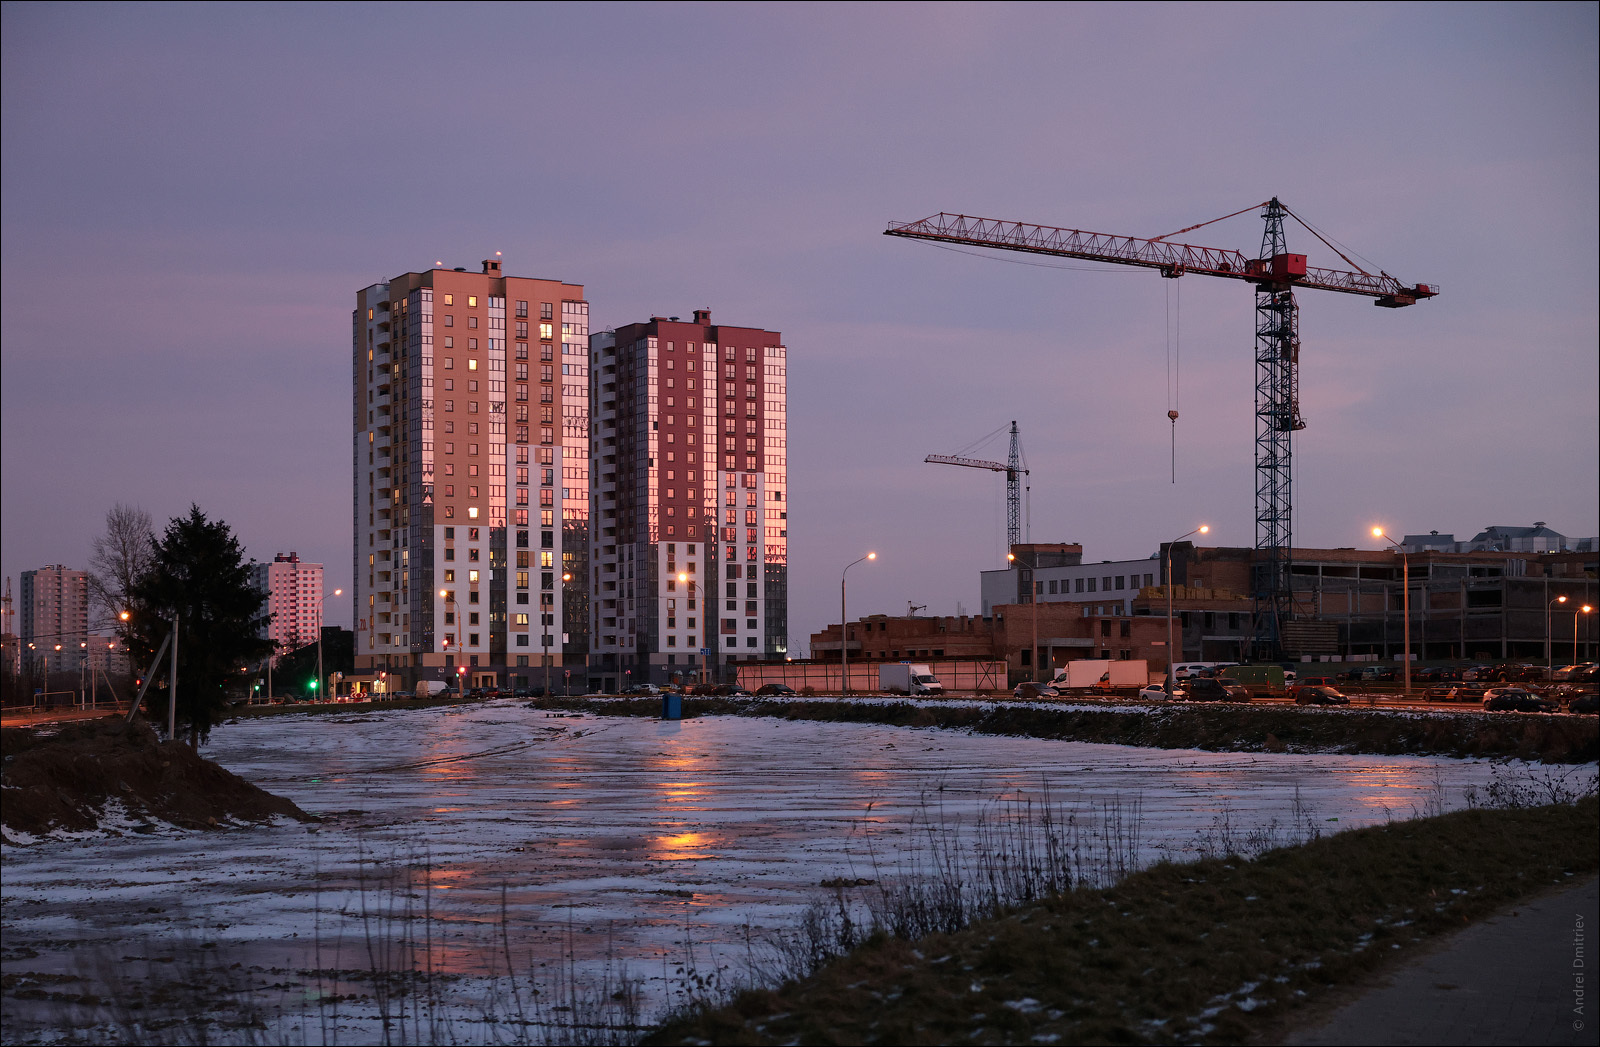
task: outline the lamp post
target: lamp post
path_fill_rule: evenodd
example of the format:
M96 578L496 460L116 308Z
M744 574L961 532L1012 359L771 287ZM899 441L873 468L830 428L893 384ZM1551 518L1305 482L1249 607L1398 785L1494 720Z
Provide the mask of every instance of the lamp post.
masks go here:
M1173 580L1172 561L1173 549L1178 542L1195 534L1206 534L1210 531L1208 525L1201 526L1167 543L1166 569L1167 623L1167 647L1168 663L1166 677L1166 689L1168 700L1171 700L1175 690L1175 664L1178 658L1174 655L1173 604Z
M1030 556L1028 583L1029 590L1028 599L1030 607L1031 640L1030 667L1031 682L1039 683L1038 667L1037 610L1037 590L1043 586L1035 582L1037 551ZM1008 563L1015 563L1016 557L1014 553L1007 553Z
M325 682L323 670L323 624L325 599L330 595L337 596L342 595L342 589L335 588L331 593L324 591L319 598L317 680L316 697L321 698L325 696Z
M680 572L677 577L677 581L686 586L686 609L697 611L701 617L705 617L703 610L696 607L696 598L697 586L696 582L690 579L687 573ZM703 624L702 636L707 641L707 649L715 649L713 641L717 638L710 631L712 627L708 621ZM701 674L701 683L707 683L710 675L711 666L710 658L708 654L704 673ZM691 660L690 667L692 671L696 669L695 656L692 652L689 656Z
M849 569L860 562L875 560L876 552L870 552L864 556L846 565L841 575L841 694L845 696L849 695L846 602L846 577Z
M1553 651L1552 620L1553 608L1558 604L1565 604L1569 598L1565 595L1560 595L1548 603L1547 608L1546 649L1547 667L1547 679L1553 678ZM1575 618L1574 633L1575 647L1576 652L1576 615ZM1574 662L1578 661L1575 656Z
M1581 659L1579 653L1578 622L1578 615L1581 613L1587 615L1595 609L1589 604L1583 604L1580 609L1575 609L1574 614L1573 640L1574 646L1574 664L1580 663Z
M1409 604L1409 554L1402 546L1387 535L1381 527L1373 527L1372 532L1375 537L1380 537L1400 551L1403 563L1403 685L1405 698L1409 699L1412 693L1411 674L1410 621Z
M550 628L554 604L551 602L549 611L544 610L546 605L541 604L541 618L542 638L541 659L544 670L544 697L549 698L551 686L550 675L552 659L552 650ZM563 583L570 581L572 577L570 573L564 572L561 577Z

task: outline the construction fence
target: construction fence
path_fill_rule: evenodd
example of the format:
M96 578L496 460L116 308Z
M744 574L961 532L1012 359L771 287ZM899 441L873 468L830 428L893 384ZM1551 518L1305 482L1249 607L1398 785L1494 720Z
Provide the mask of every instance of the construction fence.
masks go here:
M778 664L760 663L738 665L738 684L753 692L765 684L783 684L799 692L810 687L816 694L840 694L844 690L840 664L836 662L795 662ZM965 660L933 660L914 664L927 665L942 684L947 694L986 694L1009 693L1006 664L1002 661ZM900 663L874 661L852 662L848 666L850 692L861 694L879 694L879 665Z

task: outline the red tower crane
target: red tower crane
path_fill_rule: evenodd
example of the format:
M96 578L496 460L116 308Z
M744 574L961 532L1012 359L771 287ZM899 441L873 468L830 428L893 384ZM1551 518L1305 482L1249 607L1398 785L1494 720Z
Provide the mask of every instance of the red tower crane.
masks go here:
M888 224L885 235L1150 268L1171 279L1190 273L1246 281L1256 287L1256 553L1253 581L1254 616L1252 642L1255 657L1272 658L1281 655L1282 628L1291 614L1289 568L1292 552L1291 434L1306 426L1300 415L1298 392L1299 335L1296 289L1315 289L1371 297L1378 306L1398 309L1439 294L1437 284L1407 285L1384 272L1368 273L1309 226L1305 226L1356 271L1344 271L1307 267L1305 255L1288 253L1284 231L1284 216L1296 217L1276 198L1260 205L1265 226L1261 252L1253 258L1236 251L1169 242L1169 238L1213 223L1206 222L1154 238L1118 236L1034 224L941 213L916 222Z

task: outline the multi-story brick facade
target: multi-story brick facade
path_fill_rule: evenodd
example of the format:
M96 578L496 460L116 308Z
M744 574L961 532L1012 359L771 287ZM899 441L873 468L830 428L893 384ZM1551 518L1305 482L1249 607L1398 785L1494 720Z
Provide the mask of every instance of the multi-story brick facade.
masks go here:
M784 657L787 651L787 351L779 332L712 324L709 310L697 310L691 322L660 316L591 337L591 401L594 405L591 598L591 674L602 687L724 672L731 662Z
M359 291L352 322L356 671L397 670L406 682L447 677L466 667L472 684L541 684L541 673L584 662L587 650L588 462L588 305L579 284L501 275L499 260L486 260L480 273L440 268L409 273Z

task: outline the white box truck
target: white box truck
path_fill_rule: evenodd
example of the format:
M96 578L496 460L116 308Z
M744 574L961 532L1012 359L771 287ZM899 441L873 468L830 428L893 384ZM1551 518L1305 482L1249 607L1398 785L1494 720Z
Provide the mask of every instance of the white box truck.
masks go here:
M440 681L419 681L416 686L415 692L418 697L431 697L439 694L447 689L447 685Z
M881 691L911 695L942 695L944 691L941 683L934 675L928 665L902 662L879 665L879 685Z
M1059 690L1070 689L1084 689L1096 686L1101 677L1112 663L1108 660L1082 659L1070 661L1057 670L1051 684Z
M1102 689L1121 688L1143 688L1149 681L1147 661L1142 659L1134 660L1083 659L1071 661L1059 669L1051 682L1058 690L1098 688Z

